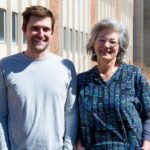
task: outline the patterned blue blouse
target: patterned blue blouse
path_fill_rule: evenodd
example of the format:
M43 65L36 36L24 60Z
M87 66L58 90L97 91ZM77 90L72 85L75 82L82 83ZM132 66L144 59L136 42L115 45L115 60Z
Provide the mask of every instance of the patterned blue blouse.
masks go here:
M78 75L78 96L79 106L81 138L84 146L86 147L86 150L140 150L142 140L148 138L146 139L150 140L150 126L147 122L149 121L150 117L150 88L149 84L139 68L134 66L125 64L123 62L109 81L104 82L100 76L98 71L97 66L86 72L82 73ZM145 127L143 126L145 121Z

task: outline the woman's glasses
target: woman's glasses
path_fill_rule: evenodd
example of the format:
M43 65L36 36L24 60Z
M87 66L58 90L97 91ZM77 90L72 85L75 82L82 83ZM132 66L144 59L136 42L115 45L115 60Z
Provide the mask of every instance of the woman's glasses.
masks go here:
M109 39L102 38L98 38L97 40L100 45L103 45L107 43L108 42L110 46L110 47L114 47L118 45L119 43L119 42L112 39L109 40Z

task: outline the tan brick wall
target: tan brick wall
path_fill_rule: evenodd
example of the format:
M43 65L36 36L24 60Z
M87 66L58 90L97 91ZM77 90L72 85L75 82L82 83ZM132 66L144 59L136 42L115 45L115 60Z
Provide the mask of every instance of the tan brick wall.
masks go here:
M149 13L150 6L150 2L149 0L145 0L144 3L144 44L143 42L144 46L144 64L149 67L150 67L150 49L149 51L150 47L150 41L149 43L150 37L150 11Z
M133 51L134 49L134 56L133 54L134 59L134 63L139 65L140 66L144 65L143 64L143 45L142 41L143 37L142 33L143 23L142 24L143 20L142 9L144 8L142 8L143 6L141 4L141 0L136 0L134 6L134 29L133 27L134 34L133 32L134 36L133 41L134 42L134 46Z
M96 22L96 0L91 0L90 4L91 3L90 13L91 11L91 26L93 26Z
M120 7L121 3L120 5L120 0L115 0L116 10L116 14L115 14L117 19L120 20L121 16L121 14L120 11L121 13Z
M50 0L50 9L53 13L55 17L55 25L54 32L51 43L51 51L56 54L60 54L59 50L60 48L59 49L60 45L59 47L60 40L59 42L60 36L59 38L60 34L60 6L59 8L60 4L59 5L60 1L58 0Z

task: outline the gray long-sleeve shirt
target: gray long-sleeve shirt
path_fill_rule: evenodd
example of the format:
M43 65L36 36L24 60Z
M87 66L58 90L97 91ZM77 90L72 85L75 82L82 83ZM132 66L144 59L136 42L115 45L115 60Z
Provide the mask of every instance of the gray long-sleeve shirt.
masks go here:
M50 53L50 54L47 58L39 60L34 60L30 59L23 55L23 52L15 55L7 57L1 60L0 65L0 149L3 150L58 150L65 149L72 150L76 139L77 125L77 106L75 98L76 92L76 75L75 70L73 65L70 61L60 58L60 57Z

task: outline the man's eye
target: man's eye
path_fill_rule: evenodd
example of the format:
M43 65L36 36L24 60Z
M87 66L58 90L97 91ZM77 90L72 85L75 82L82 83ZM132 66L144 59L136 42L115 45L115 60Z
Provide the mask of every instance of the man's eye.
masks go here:
M39 28L37 27L33 27L32 30L35 31L39 30Z
M43 31L46 32L50 31L50 29L48 28L43 28Z
M99 39L99 41L104 43L106 41L103 39Z

